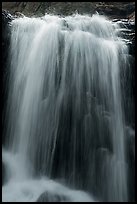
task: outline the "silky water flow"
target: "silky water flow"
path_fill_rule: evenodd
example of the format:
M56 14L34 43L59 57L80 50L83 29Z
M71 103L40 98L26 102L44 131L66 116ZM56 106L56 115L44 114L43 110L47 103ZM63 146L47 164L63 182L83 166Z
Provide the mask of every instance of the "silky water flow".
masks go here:
M30 18L26 17L14 19L11 23L10 64L10 74L8 94L8 99L5 117L5 131L6 143L2 151L2 159L6 169L7 182L2 186L2 202L35 202L44 193L65 197L69 201L128 201L128 193L127 170L125 140L125 122L121 90L120 75L120 71L121 63L126 70L126 65L128 52L128 48L124 40L120 35L120 27L118 23L110 21L105 17L97 14L92 16L80 15L77 14L72 16L62 17L51 15L46 15L41 18Z

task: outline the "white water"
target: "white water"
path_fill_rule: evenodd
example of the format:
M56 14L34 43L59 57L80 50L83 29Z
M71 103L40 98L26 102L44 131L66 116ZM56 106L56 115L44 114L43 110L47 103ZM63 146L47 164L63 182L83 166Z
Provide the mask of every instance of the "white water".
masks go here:
M7 130L6 134L8 147L9 149L7 153L3 152L3 160L9 167L11 175L8 183L4 185L2 190L3 202L17 201L30 202L36 201L40 194L46 191L52 191L69 195L70 201L93 201L90 197L83 192L73 191L63 186L45 178L37 180L34 174L51 177L55 173L57 178L64 178L66 183L71 183L77 190L77 186L86 186L85 190L90 192L97 186L99 198L105 199L109 201L127 201L127 178L125 156L124 131L124 116L122 108L120 81L120 60L127 52L127 48L123 40L117 36L119 28L118 24L110 22L105 18L95 14L91 17L77 15L63 18L56 16L45 15L42 19L38 18L20 18L12 21L11 46L11 71L9 95L7 110L8 123L6 125ZM96 164L98 156L104 158L101 162L101 171ZM107 127L110 134L105 133L104 122L107 122ZM100 181L96 181L98 174L102 176ZM84 165L86 170L83 170Z
M36 202L36 201L42 193L47 192L53 194L53 198L51 198L51 201L54 201L54 195L66 196L67 200L65 201L76 202L93 202L93 198L89 195L86 193L81 191L71 190L63 185L60 184L56 182L45 177L39 178L41 179L36 179L29 177L25 174L25 170L23 165L18 155L15 155L11 153L9 153L4 150L3 151L3 157L2 159L6 165L9 177L8 183L2 187L2 201L5 202Z

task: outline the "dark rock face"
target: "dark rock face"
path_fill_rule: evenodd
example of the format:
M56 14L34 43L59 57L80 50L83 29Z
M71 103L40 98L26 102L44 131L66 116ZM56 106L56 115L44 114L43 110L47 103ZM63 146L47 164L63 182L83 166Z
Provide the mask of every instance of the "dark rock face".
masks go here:
M13 14L17 11L21 12L26 15L38 15L48 13L53 13L59 15L70 15L76 12L76 11L81 14L92 14L96 12L96 11L100 13L101 14L109 16L115 18L113 17L125 18L133 12L135 11L135 2L3 2L2 5L3 9L5 9L9 10Z
M121 65L121 78L122 92L123 104L123 108L125 115L125 120L127 127L125 127L125 135L126 155L128 168L127 169L128 181L128 185L129 193L128 191L129 198L128 198L130 202L134 202L135 200L135 136L134 132L135 124L135 22L126 20L123 24L122 28L126 28L130 29L127 31L123 31L121 36L125 39L130 41L128 42L127 40L127 43L129 50L128 62L126 67L125 69L124 62L122 67Z
M128 166L127 172L129 176L128 177L129 194L129 201L134 202L135 194L135 131L131 128L130 127L126 127L126 142L127 156L126 154Z
M134 105L135 97L135 23L133 20L129 21L127 19L119 21L119 23L121 26L122 30L120 35L127 41L129 55L128 56L128 62L126 65L126 70L124 64L123 62L123 65L121 67L121 80L123 99L124 108L126 124L134 128L135 124L134 125L135 119L135 103ZM126 27L129 30L125 30ZM127 85L128 83L128 87Z
M8 59L10 44L10 24L9 24L13 18L10 14L10 13L4 10L2 10L2 100L3 98L2 103L2 111L4 111L4 107L6 106L7 96L7 94L6 89L9 75L8 72L9 74L8 67ZM5 139L3 135L2 141L4 144L4 139ZM2 116L2 125L3 123L4 118Z
M133 129L135 126L135 21L132 20L130 21L127 20L123 25L123 28L128 28L128 30L122 32L122 37L127 40L128 40L127 43L129 50L129 51L128 63L125 71L125 67L122 68L122 70L124 70L121 77L122 81L123 84L122 84L124 104L124 108L126 124L132 127ZM128 87L127 85L128 83Z
M6 166L4 162L2 160L2 186L6 183L8 179L7 175Z
M7 62L8 54L9 45L10 41L9 42L10 34L9 23L12 19L11 15L7 12L4 10L2 10L2 54L3 52L2 59L2 63L4 68Z
M2 163L2 186L5 182L5 166L3 162Z
M38 198L36 202L69 202L69 198L68 200L67 196L55 194L49 192L45 192L41 194L39 198Z

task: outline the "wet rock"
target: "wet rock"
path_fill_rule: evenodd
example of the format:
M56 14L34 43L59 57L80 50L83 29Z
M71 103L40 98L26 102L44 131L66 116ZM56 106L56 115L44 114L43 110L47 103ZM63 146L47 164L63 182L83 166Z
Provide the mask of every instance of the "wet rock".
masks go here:
M9 12L8 12L4 10L2 10L2 51L4 51L2 56L3 56L4 59L3 59L5 62L5 58L7 54L5 53L7 48L8 48L9 44L10 30L9 28L11 20L13 19Z
M38 198L36 202L65 202L69 201L68 197L63 195L55 194L54 194L50 192L45 192L41 194L39 198Z
M25 17L23 16L25 15L20 12L15 12L15 17Z
M26 15L38 15L48 13L52 13L62 15L70 15L76 12L76 11L81 14L93 14L97 11L100 14L106 15L112 17L125 18L130 15L135 11L135 2L2 2L2 8L9 10L11 13L15 13L17 11L24 13Z
M7 23L13 19L13 17L10 13L9 11L3 10L2 11L2 23Z
M112 22L117 22L120 26L121 28L119 29L120 33L120 37L122 37L126 40L125 41L129 47L129 54L134 55L135 55L134 50L135 52L135 22L134 20L130 20L127 18L125 19L113 19Z
M9 76L8 64L8 60L10 45L10 23L13 18L11 14L7 11L6 10L2 10L2 74L1 72L2 76L2 87L3 85L2 92L2 111L4 111L4 107L7 105L5 105L7 100L7 93L6 91L7 83ZM2 141L4 145L4 143L5 139L3 135ZM2 113L3 115L3 112Z
M10 22L14 19L8 11L2 10L2 54L3 52L2 57L3 68L5 68L6 62L7 62L8 54L9 47L10 43Z

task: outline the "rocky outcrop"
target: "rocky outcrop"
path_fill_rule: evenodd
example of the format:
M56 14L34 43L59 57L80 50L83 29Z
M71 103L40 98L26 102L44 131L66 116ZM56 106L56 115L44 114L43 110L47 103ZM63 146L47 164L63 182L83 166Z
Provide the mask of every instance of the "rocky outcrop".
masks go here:
M129 47L129 54L131 55L135 55L135 23L134 19L114 19L111 21L116 22L120 25L121 29L120 36L124 38L126 42Z
M52 13L60 15L70 15L76 12L80 13L81 14L92 14L96 12L96 11L101 14L106 15L113 18L126 18L130 15L135 11L135 2L3 2L2 5L3 9L9 10L14 15L16 11L20 12L28 16L37 15L43 15L46 13Z
M102 15L106 15L108 18L117 20L121 23L120 19L127 19L123 21L122 20L122 24L130 30L128 31L123 31L123 34L125 39L129 39L129 40L134 43L129 43L130 50L134 55L135 35L135 2L3 2L2 4L2 8L8 11L13 15L16 17L24 16L22 15L31 16L41 16L45 14L46 13L50 13L60 15L70 15L77 12L81 14L86 14L91 15L97 12Z
M128 58L128 62L126 65L126 69L123 62L123 64L121 67L121 80L123 99L125 116L126 124L127 124L133 128L134 128L135 124L134 125L135 111L135 103L134 105L135 97L135 21L131 19L124 19L118 20L120 19L116 19L112 21L117 21L117 23L119 23L121 27L120 37L122 36L128 46L128 54L129 52ZM127 85L128 83L128 87Z

